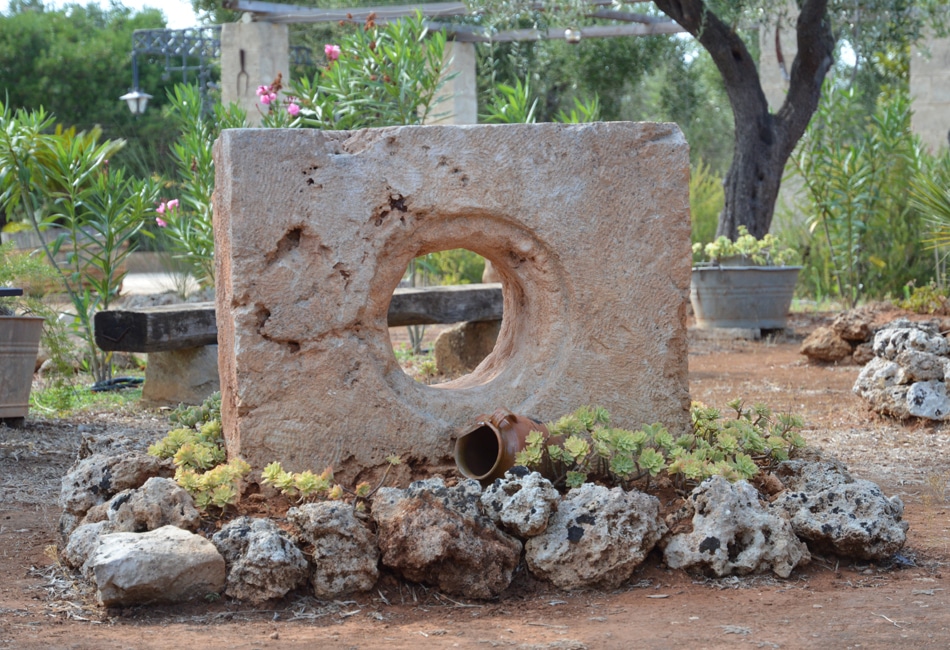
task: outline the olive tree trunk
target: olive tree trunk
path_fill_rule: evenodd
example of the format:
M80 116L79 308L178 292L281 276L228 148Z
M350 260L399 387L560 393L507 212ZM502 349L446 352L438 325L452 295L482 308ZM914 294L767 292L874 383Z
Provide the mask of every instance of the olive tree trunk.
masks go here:
M734 115L735 125L734 158L724 180L725 206L720 216L717 233L735 240L739 225L745 225L754 236L761 237L769 231L785 164L818 106L823 81L832 63L835 43L827 10L828 0L804 0L799 2L800 10L797 26L798 53L792 65L788 95L777 114L770 113L756 65L744 43L735 30L710 11L703 0L654 0L657 7L693 35L712 57L723 79Z

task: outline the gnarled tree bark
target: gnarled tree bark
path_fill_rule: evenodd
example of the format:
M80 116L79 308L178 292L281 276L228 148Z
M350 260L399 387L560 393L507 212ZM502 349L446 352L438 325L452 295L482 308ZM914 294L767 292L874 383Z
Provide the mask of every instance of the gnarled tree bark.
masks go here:
M828 0L804 0L799 2L800 12L796 27L798 53L792 65L789 88L785 102L775 115L770 112L756 65L744 43L734 29L709 10L704 0L654 0L657 7L693 35L712 57L723 79L734 115L735 125L734 158L724 180L725 206L720 216L717 234L736 239L739 225L745 225L751 234L759 238L769 231L785 164L817 108L824 79L832 64L835 42L828 13Z

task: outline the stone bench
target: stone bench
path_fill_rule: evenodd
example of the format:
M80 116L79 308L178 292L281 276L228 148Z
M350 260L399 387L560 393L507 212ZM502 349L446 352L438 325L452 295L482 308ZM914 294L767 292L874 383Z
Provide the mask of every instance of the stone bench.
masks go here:
M119 309L98 312L94 318L95 342L103 351L147 353L149 357L143 394L144 401L156 403L199 403L209 394L219 389L217 362L217 344L218 334L214 302L200 302L125 310ZM394 291L388 313L388 323L390 327L433 324L448 324L466 321L501 321L503 306L501 284L473 284L469 285L414 288L399 288Z

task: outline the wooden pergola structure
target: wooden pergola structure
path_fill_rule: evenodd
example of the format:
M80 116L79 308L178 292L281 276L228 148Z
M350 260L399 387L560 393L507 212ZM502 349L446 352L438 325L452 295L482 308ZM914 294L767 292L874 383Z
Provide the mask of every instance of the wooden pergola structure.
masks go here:
M252 0L224 0L224 8L249 13L252 20L274 23L313 23L346 21L365 22L372 13L376 22L384 22L414 15L418 12L428 19L431 29L445 29L451 40L478 43L564 39L574 41L579 35L585 38L598 37L643 36L685 33L684 29L672 20L652 15L619 11L607 8L613 4L611 0L588 0L591 11L585 15L592 18L615 21L628 24L586 26L581 30L552 28L547 30L519 29L493 33L484 27L446 22L439 19L473 15L467 5L461 2L443 2L409 5L330 9L282 4Z

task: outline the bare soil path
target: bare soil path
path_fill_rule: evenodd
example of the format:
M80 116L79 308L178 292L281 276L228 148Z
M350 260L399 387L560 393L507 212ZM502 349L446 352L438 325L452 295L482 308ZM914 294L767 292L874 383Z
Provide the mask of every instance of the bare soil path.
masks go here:
M950 648L950 425L895 422L874 416L850 390L859 367L810 365L798 353L796 336L767 341L693 342L689 353L692 398L720 407L736 396L805 415L807 439L842 459L855 475L878 482L886 492L903 498L910 529L903 562L883 566L821 557L786 581L767 576L713 581L664 568L653 556L626 587L615 592L584 591L563 593L521 574L504 598L495 602L463 602L422 587L384 578L376 591L344 602L321 602L299 593L260 610L226 599L178 607L142 607L119 611L98 609L91 594L79 592L56 566L46 547L59 543L57 532L59 480L75 456L82 432L134 431L145 440L156 439L167 429L160 413L128 415L95 414L69 420L31 421L25 430L0 429L0 648L276 648L671 648ZM793 323L802 334L820 319L813 317Z

